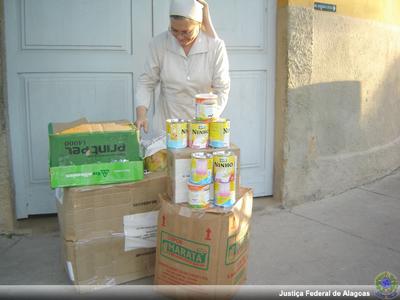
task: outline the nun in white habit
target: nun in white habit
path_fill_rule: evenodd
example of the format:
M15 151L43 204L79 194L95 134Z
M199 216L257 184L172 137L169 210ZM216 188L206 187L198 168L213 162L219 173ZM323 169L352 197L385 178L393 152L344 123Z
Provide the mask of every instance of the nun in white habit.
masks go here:
M135 93L136 123L138 129L143 128L146 133L149 126L147 118L147 113L150 106L153 93L159 84L160 92L156 97L153 120L151 126L153 134L161 134L165 129L165 120L171 118L190 119L194 117L195 109L194 98L195 94L212 92L218 95L218 103L221 114L227 103L230 88L229 63L224 41L219 39L212 25L207 3L202 0L171 0L169 13L170 17L170 25L168 30L153 38L149 47L149 52L143 73L140 76Z

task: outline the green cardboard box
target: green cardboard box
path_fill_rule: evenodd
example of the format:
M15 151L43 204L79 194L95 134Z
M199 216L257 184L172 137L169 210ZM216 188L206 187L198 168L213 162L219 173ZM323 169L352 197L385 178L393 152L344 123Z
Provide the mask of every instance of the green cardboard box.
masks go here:
M134 181L143 179L143 160L140 154L139 132L131 122L123 120L119 121L107 122L89 123L85 118L69 123L49 123L48 127L49 139L49 152L50 182L52 188L59 187L100 184L105 184Z

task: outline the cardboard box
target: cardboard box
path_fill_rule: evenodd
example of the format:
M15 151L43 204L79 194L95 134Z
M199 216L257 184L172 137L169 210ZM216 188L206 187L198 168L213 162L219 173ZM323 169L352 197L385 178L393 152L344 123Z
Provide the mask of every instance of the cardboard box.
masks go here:
M63 123L50 123L48 127L50 150L50 164L55 167L58 166L76 165L127 160L132 161L141 160L139 149L139 134L134 126L131 122L124 120L106 122L90 123L84 118L73 122Z
M98 123L89 123L85 118L80 120L68 123L50 123L48 127L49 141L49 154L50 182L52 188L58 187L114 183L141 180L143 177L143 161L140 155L139 138L139 133L131 122L127 121L104 122Z
M230 209L215 208L203 210L194 210L183 204L175 204L162 197L158 223L156 260L155 275L155 284L160 285L239 285L245 282L247 274L248 251L249 243L249 229L252 210L253 196L252 189L242 187L239 191L240 196L235 205Z
M147 174L142 181L126 184L121 184L66 188L60 188L56 190L57 198L58 217L61 233L63 254L66 270L72 282L77 285L95 285L118 284L144 277L154 275L154 270L158 212L160 205L159 194L166 192L166 172Z
M119 284L145 277L154 275L155 253L155 248L141 249L126 251L124 249L124 238L116 236L109 236L101 238L77 242L72 242L63 240L62 248L66 271L71 281L76 285L112 285Z
M189 148L179 149L167 149L168 172L169 182L167 186L167 192L170 199L175 203L184 203L188 201L188 190L187 183L189 179L190 175L191 163L191 154L195 152L204 152L211 153L217 151L231 151L235 153L237 157L237 162L236 185L238 191L240 184L240 149L235 145L231 143L231 147L227 148L221 148L217 149L213 148L201 149L193 149Z
M124 235L124 218L130 215L153 211L159 209L159 195L166 192L167 177L165 172L147 174L142 181L131 183L66 188L56 190L64 192L57 196L58 217L62 238L69 241L87 240L100 237L104 237L117 234Z

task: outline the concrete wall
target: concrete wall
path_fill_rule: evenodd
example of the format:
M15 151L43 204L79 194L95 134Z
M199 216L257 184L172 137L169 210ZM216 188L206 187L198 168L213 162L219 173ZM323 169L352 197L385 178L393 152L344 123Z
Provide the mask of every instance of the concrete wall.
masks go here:
M9 134L7 115L7 109L5 96L6 82L5 67L4 24L4 18L3 1L0 0L0 78L0 232L8 232L13 230L14 226L14 219L13 198L10 174L10 156L9 158L10 149L8 141L9 139L8 132Z
M274 195L282 200L284 205L289 206L339 193L353 187L373 180L391 172L400 166L400 25L395 23L400 20L400 10L393 10L394 7L400 8L400 1L375 0L377 1L352 0L354 1L328 1L337 4L337 13L324 12L313 10L313 1L279 1L278 16L276 107L276 129L275 174ZM355 9L367 5L368 10Z

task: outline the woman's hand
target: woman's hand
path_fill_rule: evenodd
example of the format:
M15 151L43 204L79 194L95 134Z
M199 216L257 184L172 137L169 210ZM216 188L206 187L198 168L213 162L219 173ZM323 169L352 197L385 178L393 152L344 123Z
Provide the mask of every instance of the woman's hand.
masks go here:
M203 5L203 10L202 8L203 14L202 29L205 33L211 37L216 38L218 38L218 36L214 28L212 23L210 14L209 9L208 3L206 1L202 0L198 0L196 1Z
M136 112L137 118L135 122L135 125L139 131L143 128L145 133L149 132L148 131L148 124L147 113L147 109L143 106L139 106L136 108Z
M134 123L138 130L141 130L139 129L143 128L145 133L149 132L148 131L148 120L146 119L137 119Z

